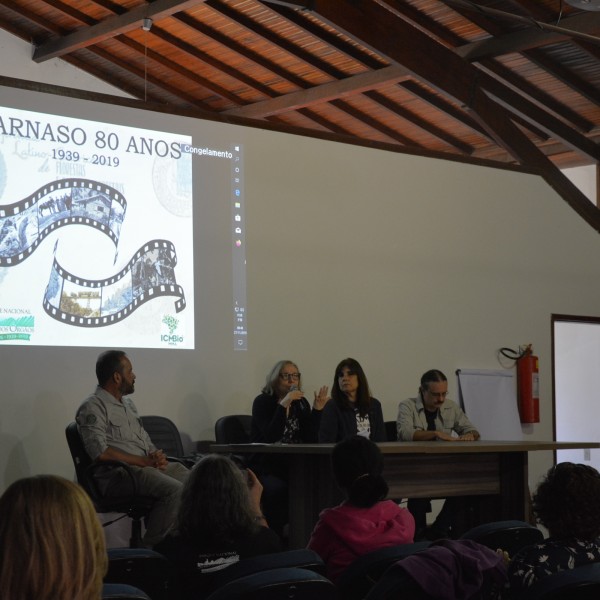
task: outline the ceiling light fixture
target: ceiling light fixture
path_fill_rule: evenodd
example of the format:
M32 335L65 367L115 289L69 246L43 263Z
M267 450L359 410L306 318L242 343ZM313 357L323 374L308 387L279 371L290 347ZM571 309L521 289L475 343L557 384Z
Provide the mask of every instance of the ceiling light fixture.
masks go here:
M150 31L153 24L153 20L151 18L147 17L143 18L142 25L142 29L145 31Z
M600 0L565 0L566 3L574 7L578 8L582 10L591 11L600 11Z

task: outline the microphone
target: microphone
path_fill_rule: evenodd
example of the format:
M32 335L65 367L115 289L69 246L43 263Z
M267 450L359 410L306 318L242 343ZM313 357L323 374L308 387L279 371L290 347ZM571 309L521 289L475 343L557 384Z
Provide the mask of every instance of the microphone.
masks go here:
M303 405L302 400L306 400L303 395L298 404L298 409L300 410L304 410L305 408L304 403ZM290 392L299 390L299 389L298 385L294 384L290 387ZM292 406L294 406L295 402L292 402Z

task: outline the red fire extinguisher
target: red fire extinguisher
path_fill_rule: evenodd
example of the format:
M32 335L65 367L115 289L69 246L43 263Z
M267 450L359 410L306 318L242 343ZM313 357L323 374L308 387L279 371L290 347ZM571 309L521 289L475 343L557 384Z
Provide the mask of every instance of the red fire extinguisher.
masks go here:
M517 368L518 401L520 419L522 423L537 423L540 421L539 412L539 361L538 357L534 355L530 344L525 349L516 362Z

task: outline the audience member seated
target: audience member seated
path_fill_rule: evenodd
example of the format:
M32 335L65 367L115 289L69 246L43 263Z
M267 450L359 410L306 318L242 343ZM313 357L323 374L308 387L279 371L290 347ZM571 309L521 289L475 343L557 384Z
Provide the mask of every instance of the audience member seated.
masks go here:
M244 558L281 551L280 539L268 526L260 507L262 486L252 470L240 469L229 457L218 455L207 455L196 464L183 488L176 530L154 548L169 559L174 569L174 596L181 600L203 598L211 592L212 579L215 573Z
M362 436L377 442L386 441L386 434L381 405L379 401L371 396L366 376L360 364L354 358L346 358L339 363L335 370L334 382L332 388L332 400L326 404L322 412L318 438L320 442L334 443L356 435Z
M108 461L121 461L131 466L130 472L135 479L138 495L156 499L146 524L146 530L143 540L144 546L151 547L162 539L173 524L182 485L189 473L188 469L180 463L169 463L163 451L155 447L143 426L134 403L128 396L134 392L136 377L130 360L123 351L109 350L99 356L96 363L96 373L98 384L93 394L86 399L78 409L76 419L79 431L87 453L91 459L99 462ZM123 469L108 465L94 472L101 492L108 496L127 496L133 493L131 479Z
M339 506L322 511L318 522L312 533L308 546L319 554L327 566L327 575L334 583L346 568L358 557L383 547L413 542L415 528L414 519L408 510L400 507L392 500L385 500L388 490L387 484L383 477L383 457L377 445L364 437L355 436L338 443L334 448L332 454L333 473L337 484L344 492L346 500Z
M60 477L48 475L40 475L17 481L8 487L0 499L0 598L7 600L101 600L102 581L107 569L107 558L103 532L91 501L83 489L78 485Z
M317 441L317 437L321 411L329 399L327 386L321 387L318 393L314 391L314 400L312 408L304 395L300 373L296 364L288 360L278 361L268 374L261 394L254 399L252 410L251 443L308 443ZM287 520L287 463L284 457L257 455L253 458L251 465L256 472L264 487L263 508L272 528L281 533Z
M558 464L549 470L545 478L539 485L533 497L533 509L538 521L548 529L550 537L542 543L527 547L516 554L509 565L509 579L512 598L526 597L527 589L538 580L554 573L591 563L600 562L600 474L591 466L566 462Z

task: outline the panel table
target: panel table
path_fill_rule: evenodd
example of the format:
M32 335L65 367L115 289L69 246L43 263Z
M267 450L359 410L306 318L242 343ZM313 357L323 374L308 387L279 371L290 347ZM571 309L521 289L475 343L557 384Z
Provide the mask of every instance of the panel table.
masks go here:
M527 520L529 515L528 451L551 451L580 448L600 448L600 442L479 441L474 442L384 442L378 444L384 456L384 476L390 488L389 497L397 499L412 497L444 498L451 496L478 496L477 507L471 511L466 527L495 520L516 519ZM336 505L342 498L331 473L330 456L334 444L248 444L218 445L211 445L211 451L219 453L284 455L288 458L289 481L290 548L305 547L321 509Z

